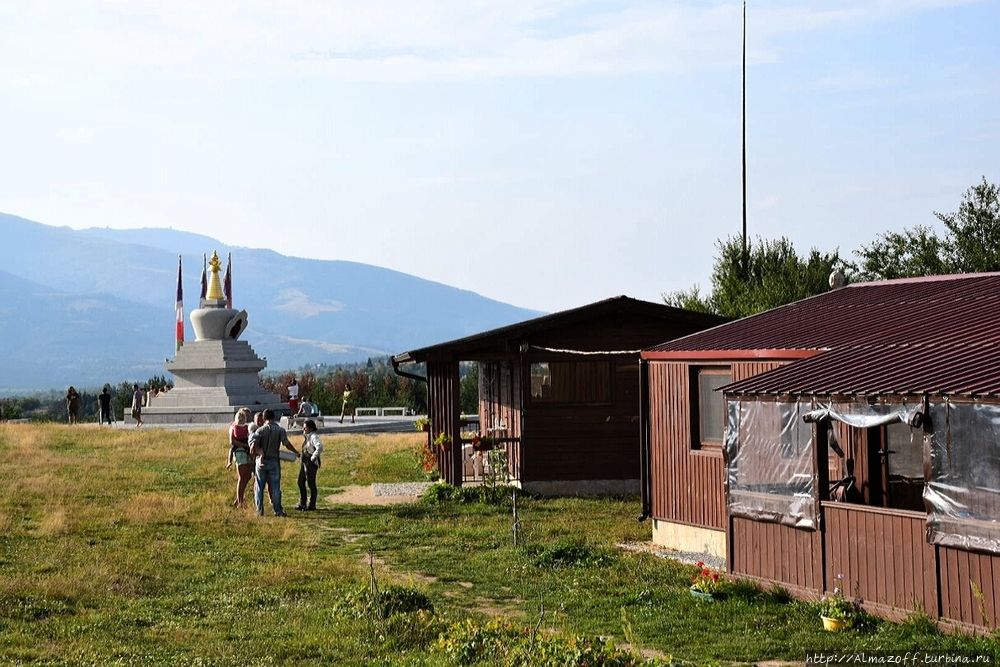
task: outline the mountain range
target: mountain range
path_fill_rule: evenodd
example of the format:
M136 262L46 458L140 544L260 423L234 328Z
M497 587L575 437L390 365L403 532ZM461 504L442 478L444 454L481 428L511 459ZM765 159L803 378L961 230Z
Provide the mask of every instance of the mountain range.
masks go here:
M4 268L0 272L0 396L69 386L96 387L108 382L143 381L154 375L166 375L163 362L174 355L175 310L178 258L182 259L186 341L195 339L188 315L199 305L203 256L216 251L224 265L232 253L233 308L248 311L249 327L242 336L268 364L267 371L298 369L309 365L346 363L395 353L461 337L535 317L543 313L496 301L470 292L381 267L348 261L295 258L268 250L228 246L208 236L161 228L121 230L106 228L76 229L50 226L0 212L0 235L6 247Z

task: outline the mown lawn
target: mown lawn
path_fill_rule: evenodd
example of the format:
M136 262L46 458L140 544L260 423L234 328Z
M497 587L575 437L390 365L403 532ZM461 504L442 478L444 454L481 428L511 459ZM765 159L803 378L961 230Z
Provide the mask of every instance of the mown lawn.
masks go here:
M686 593L694 568L646 554L623 551L615 544L649 540L650 524L637 522L638 499L518 499L521 545L513 546L510 506L449 500L380 507L333 504L336 489L349 484L423 479L412 455L424 435L324 437L328 452L320 472L321 510L278 519L231 508L233 473L223 468L227 449L222 431L112 430L86 426L0 424L0 643L0 663L68 665L444 665L461 664L429 640L453 621L500 617L547 635L606 637L659 656L699 664L803 659L806 650L834 649L897 650L934 649L998 652L997 639L943 635L919 617L900 625L875 621L843 633L825 633L811 606L746 588L715 604L699 603ZM372 583L379 587L399 584L429 597L435 614L420 621L427 632L344 613L346 600ZM287 508L296 504L295 465L285 464L283 484Z

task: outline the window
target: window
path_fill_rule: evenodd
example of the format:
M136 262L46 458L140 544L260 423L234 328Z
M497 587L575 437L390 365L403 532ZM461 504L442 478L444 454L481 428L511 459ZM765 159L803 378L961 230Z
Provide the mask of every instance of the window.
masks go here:
M729 492L727 502L730 514L755 520L813 529L818 526L817 499L815 482L813 428L801 418L812 408L810 402L731 401L729 405L728 480Z
M587 362L574 362L542 362L532 363L530 369L531 395L533 402L544 403L613 403L613 391L611 363L607 361Z
M930 481L924 495L931 507L928 525L930 538L933 543L1000 554L1000 406L986 403L944 402L930 405L931 423L934 429L930 443Z
M721 448L723 443L726 415L724 396L717 389L732 382L732 375L729 368L696 368L695 394L691 402L694 414L693 424L694 448L708 447Z
M885 503L887 507L924 512L924 504L922 498L924 482L923 430L903 423L886 425L886 436L887 447L882 458L885 469L883 475L889 487Z

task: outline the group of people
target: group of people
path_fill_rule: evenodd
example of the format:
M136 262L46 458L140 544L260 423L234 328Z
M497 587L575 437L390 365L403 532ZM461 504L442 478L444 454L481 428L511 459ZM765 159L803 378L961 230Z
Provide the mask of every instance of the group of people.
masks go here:
M283 446L301 460L298 481L300 500L295 509L306 511L315 510L317 493L316 476L321 463L323 445L317 433L317 428L314 420L308 418L303 425L303 439L301 452L292 445L284 428L277 423L274 411L270 409L258 412L251 417L251 411L244 407L239 410L229 429L230 449L226 467L230 468L235 462L237 470L237 485L234 506L243 508L245 493L252 475L255 479L254 501L257 514L262 516L264 512L264 494L266 489L275 516L286 516L282 505L280 448Z
M299 402L299 386L296 378L293 376L287 388L288 402L293 418L309 417L318 413L315 406L306 396L301 404ZM343 424L345 416L349 413L351 417L351 423L355 423L355 417L353 409L354 403L354 393L350 383L346 383L342 396L342 408L339 423Z
M114 422L114 414L112 406L112 395L109 390L109 385L106 384L98 396L99 425L107 424L111 426ZM69 424L73 425L78 423L81 400L81 394L71 385L66 392L66 406ZM143 399L143 394L137 383L134 387L132 406L132 415L135 419L137 428L142 425L141 414Z

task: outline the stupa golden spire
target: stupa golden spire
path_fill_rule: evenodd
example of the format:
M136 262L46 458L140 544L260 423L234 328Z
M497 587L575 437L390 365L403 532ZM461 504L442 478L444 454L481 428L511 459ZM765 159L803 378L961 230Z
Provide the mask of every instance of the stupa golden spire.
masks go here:
M211 269L211 275L209 282L206 298L209 300L224 300L225 298L220 279L219 274L221 267L221 262L216 251L213 251L212 257L209 261L209 265Z

